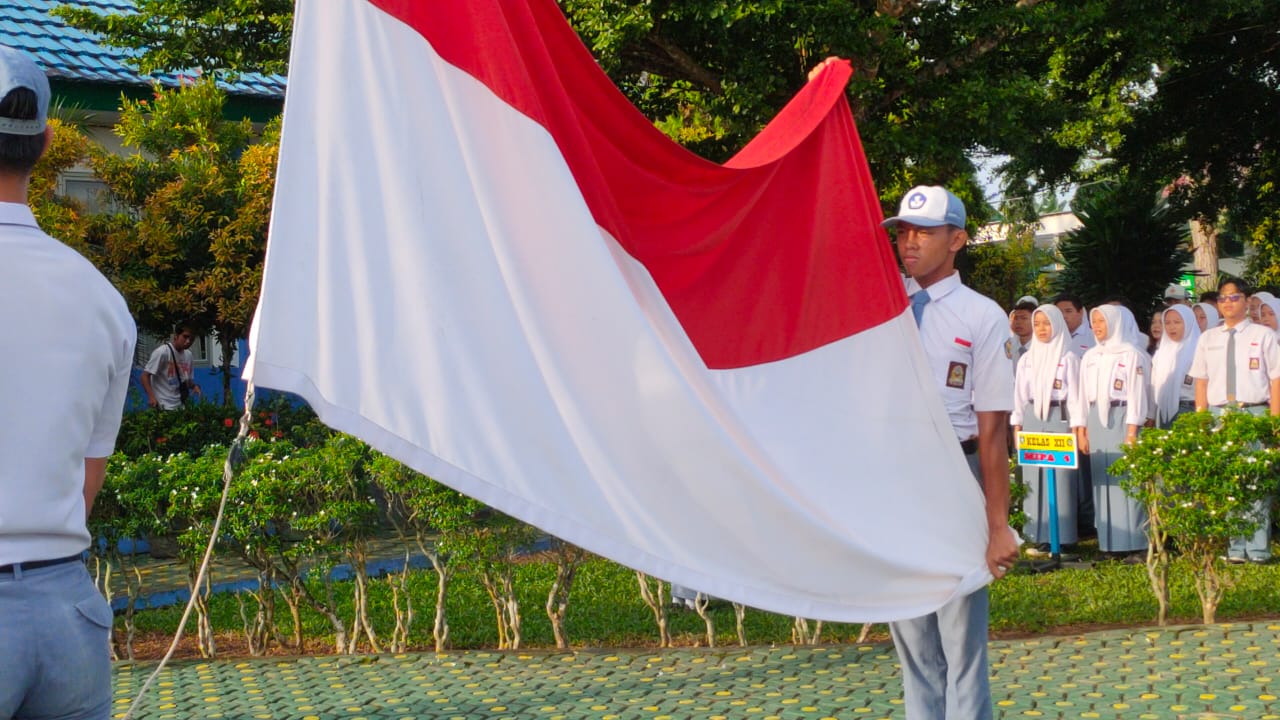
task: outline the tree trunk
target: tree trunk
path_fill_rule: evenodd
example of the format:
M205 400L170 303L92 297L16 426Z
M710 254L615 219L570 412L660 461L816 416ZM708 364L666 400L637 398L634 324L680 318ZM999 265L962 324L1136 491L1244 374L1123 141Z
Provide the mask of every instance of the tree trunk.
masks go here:
M735 616L735 627L738 640L740 646L745 647L748 645L745 631L745 623L744 625L746 606L739 603L733 603L733 608Z
M1192 220L1190 224L1192 248L1194 257L1194 266L1197 271L1196 288L1198 292L1210 290L1216 290L1219 270L1218 255L1217 228L1212 224L1203 220Z
M671 647L671 638L668 625L666 585L664 581L652 578L643 572L635 571L643 600L653 613L659 632L659 647L664 648Z
M233 334L224 329L216 332L217 341L220 348L220 365L223 390L223 406L234 406L235 402L232 394L231 383L231 376L232 360L236 354L237 342Z

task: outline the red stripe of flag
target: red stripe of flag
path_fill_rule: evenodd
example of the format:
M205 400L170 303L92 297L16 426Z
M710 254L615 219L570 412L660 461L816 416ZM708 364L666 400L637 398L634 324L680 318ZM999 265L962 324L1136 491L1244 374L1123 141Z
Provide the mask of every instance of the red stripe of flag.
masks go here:
M703 360L711 368L743 367L791 357L884 323L904 312L907 301L885 233L879 226L882 214L843 90L851 71L847 63L834 63L807 86L758 137L724 167L698 158L665 137L627 101L596 64L552 0L368 0L415 30L448 62L476 78L500 98L547 129L562 152L596 222L647 268ZM416 69L404 69L405 82L411 82Z

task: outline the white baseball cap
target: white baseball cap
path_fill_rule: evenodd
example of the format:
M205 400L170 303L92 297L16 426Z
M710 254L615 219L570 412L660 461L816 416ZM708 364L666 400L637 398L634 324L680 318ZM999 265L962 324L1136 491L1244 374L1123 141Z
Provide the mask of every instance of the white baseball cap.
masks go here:
M44 132L47 125L47 115L51 94L50 86L46 74L28 54L8 46L0 45L0 99L17 88L25 88L35 92L38 110L34 119L21 119L0 117L0 133L19 135L38 135Z
M1163 297L1167 299L1187 300L1188 294L1185 288L1178 284L1171 284L1166 290Z
M963 202L947 189L940 186L916 186L906 193L901 201L898 214L883 221L881 225L885 227L896 226L900 221L922 227L935 227L945 225L950 225L961 228L965 226L967 216Z

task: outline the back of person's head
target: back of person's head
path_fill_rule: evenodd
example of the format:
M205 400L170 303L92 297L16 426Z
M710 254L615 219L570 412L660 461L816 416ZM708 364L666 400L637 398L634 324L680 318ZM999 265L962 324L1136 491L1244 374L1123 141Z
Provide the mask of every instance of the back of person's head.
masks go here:
M1200 302L1205 302L1216 303L1216 302L1220 294L1216 291L1207 291L1200 294Z
M1083 310L1084 304L1080 296L1069 293L1060 293L1053 300L1053 305L1058 305L1062 303L1068 303L1077 311Z
M51 93L47 77L30 56L13 48L0 45L0 173L24 176L30 174L44 151L48 108Z

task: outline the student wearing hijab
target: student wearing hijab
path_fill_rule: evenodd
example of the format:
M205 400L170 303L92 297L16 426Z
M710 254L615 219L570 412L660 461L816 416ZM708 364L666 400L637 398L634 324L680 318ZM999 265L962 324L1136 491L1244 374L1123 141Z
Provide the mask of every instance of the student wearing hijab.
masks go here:
M1211 327L1215 327L1221 323L1221 317L1217 308L1213 303L1201 302L1193 306L1193 311L1199 329L1202 333Z
M1196 346L1201 334L1192 310L1183 304L1169 306L1163 313L1164 334L1160 345L1152 359L1152 386L1156 425L1167 429L1178 414L1193 411L1195 406L1195 393L1194 380L1189 373Z
M1248 286L1244 281L1232 278L1220 283L1219 307L1225 324L1205 331L1198 343L1189 374L1195 379L1195 402L1197 410L1209 410L1216 414L1228 411L1280 415L1280 344L1275 333L1248 319ZM1270 498L1254 507L1254 516L1261 525L1250 538L1232 538L1229 544L1227 559L1231 563L1270 561Z
M1009 418L1014 431L1071 433L1084 426L1086 417L1079 379L1080 360L1069 348L1070 334L1063 315L1056 305L1046 304L1037 308L1032 316L1033 336L1028 352L1018 361L1015 379L1014 409ZM1023 480L1030 491L1023 504L1028 521L1023 534L1026 539L1038 545L1033 554L1047 552L1050 537L1048 488L1043 468L1023 468ZM1076 471L1059 469L1056 475L1056 501L1060 544L1077 543L1077 516Z
M1080 452L1090 457L1094 498L1095 519L1100 550L1114 556L1125 556L1128 562L1139 562L1138 552L1146 550L1147 544L1144 528L1146 517L1145 507L1120 488L1119 478L1108 474L1109 466L1122 455L1122 446L1136 442L1138 432L1149 416L1149 358L1138 343L1139 334L1132 313L1121 305L1102 305L1092 311L1091 322L1098 345L1086 352L1081 364L1081 385L1088 414L1087 425L1080 434Z
M1280 331L1280 324L1277 323L1280 318L1280 299L1270 299L1264 298L1259 311L1259 323L1270 329L1274 332Z
M1256 292L1248 298L1248 316L1251 321L1255 323L1261 322L1261 308L1265 302L1276 299L1276 296L1269 292L1260 290Z

